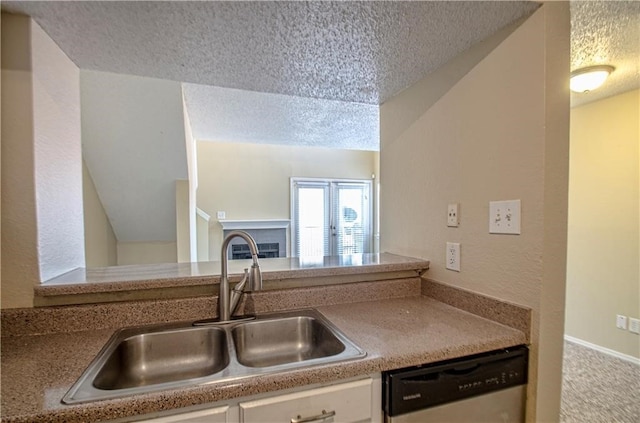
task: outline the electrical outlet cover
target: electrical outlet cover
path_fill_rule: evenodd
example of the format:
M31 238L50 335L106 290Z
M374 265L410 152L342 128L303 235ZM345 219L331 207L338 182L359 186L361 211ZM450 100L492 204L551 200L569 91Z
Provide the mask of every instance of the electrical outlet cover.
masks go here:
M617 315L616 318L616 327L620 329L626 330L627 328L627 317L623 315Z
M492 234L515 234L519 235L521 232L521 200L508 200L506 201L491 201L489 205L489 232Z
M456 243L446 242L446 268L455 271L460 272L460 244Z

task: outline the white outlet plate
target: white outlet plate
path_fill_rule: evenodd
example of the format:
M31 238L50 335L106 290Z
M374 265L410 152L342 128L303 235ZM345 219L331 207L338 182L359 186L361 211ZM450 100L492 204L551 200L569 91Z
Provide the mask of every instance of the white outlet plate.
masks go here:
M627 317L623 315L617 315L616 318L616 327L620 329L626 330L627 328Z
M447 214L447 226L450 227L458 227L459 225L459 204L457 203L453 203L448 205Z
M460 244L456 243L446 242L446 268L455 271L460 272Z
M224 211L217 211L217 219L221 220L226 219L226 212Z
M629 331L636 334L640 334L640 319L634 318L629 318Z
M515 234L519 235L521 232L521 200L508 200L506 201L491 201L489 205L489 233L494 234Z

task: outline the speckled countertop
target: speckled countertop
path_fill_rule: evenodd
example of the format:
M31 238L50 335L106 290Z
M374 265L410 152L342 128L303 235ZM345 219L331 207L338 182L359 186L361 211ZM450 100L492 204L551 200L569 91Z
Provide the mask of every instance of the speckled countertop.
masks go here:
M212 383L207 385L71 406L61 404L61 398L81 374L109 338L113 330L107 329L69 333L6 337L2 339L2 422L84 422L106 420L161 411L311 384L325 382L472 354L525 343L528 335L523 332L453 307L426 296L412 294L404 298L385 299L363 302L321 306L316 308L322 313L352 340L368 353L365 359L296 370L277 375L265 375L228 383Z
M220 270L220 262L196 262L194 263L172 263L145 265L132 265L85 269L81 268L74 270L35 287L35 295L44 297L53 295L126 291L199 285L208 285L219 282ZM386 253L379 254L356 254L352 255L302 258L297 257L260 259L260 264L264 281L314 277L346 275L360 275L407 270L427 270L430 263L425 260ZM252 260L231 260L229 264L229 275L241 275L244 268L250 267Z

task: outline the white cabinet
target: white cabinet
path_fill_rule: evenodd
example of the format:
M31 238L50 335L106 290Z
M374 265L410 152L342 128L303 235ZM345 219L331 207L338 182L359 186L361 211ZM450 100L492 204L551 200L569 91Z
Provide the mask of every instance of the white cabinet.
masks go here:
M361 380L281 395L250 401L240 402L240 423L249 423L277 422L286 423L300 423L304 422L325 423L341 422L345 423L372 422L372 392L373 382L371 378Z
M290 389L278 392L274 392L212 404L207 409L200 406L196 409L176 410L151 417L150 415L124 419L116 422L134 421L148 423L321 423L378 423L382 422L381 397L381 379L379 374L346 382Z
M140 421L146 423L233 423L237 421L237 417L233 415L237 415L237 407L234 408L226 405L218 407L195 411L154 418Z

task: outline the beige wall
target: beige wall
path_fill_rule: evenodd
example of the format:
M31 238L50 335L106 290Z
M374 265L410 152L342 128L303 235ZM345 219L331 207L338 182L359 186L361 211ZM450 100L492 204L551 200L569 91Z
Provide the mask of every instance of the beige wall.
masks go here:
M22 140L33 140L33 106L31 90L30 18L3 14L1 23L2 31L2 146L2 223L2 259L3 263L2 276L2 308L15 307L31 307L33 303L33 286L40 282L38 267L36 211L34 190L33 155L33 144Z
M381 106L381 250L432 260L427 278L526 306L533 309L533 321L527 421L558 422L561 374L566 228L566 196L568 165L568 97L569 17L567 4L554 3L543 6L483 59L475 55L474 48L462 55L478 58L479 63L447 90L421 115L407 123L395 117L399 110L421 107L420 89L427 95L431 85L449 82L428 78ZM522 235L490 235L488 231L489 200L522 199ZM461 243L461 273L445 270L445 246L448 241ZM447 203L460 203L460 227L451 229L446 226Z
M370 179L375 170L375 152L350 150L337 150L323 148L197 141L197 161L198 177L197 206L212 217L210 224L210 259L219 260L222 230L216 219L217 211L226 211L226 220L271 219L290 219L290 177L309 177Z
M173 263L177 262L177 246L176 242L118 242L117 247L118 265L143 264L168 263Z
M570 171L567 282L566 334L640 359L640 337L628 331L617 329L614 322L617 314L640 318L640 274L639 226L640 222L639 192L640 90L626 93L571 109L571 150Z
M85 245L86 267L96 267L113 266L117 265L117 240L114 233L107 215L99 198L89 171L83 161L83 191L85 238Z
M176 183L176 236L177 262L181 263L195 261L191 259L191 240L190 197L189 180L177 180Z
M34 21L27 17L2 14L2 104L2 202L4 206L2 212L2 259L4 263L2 283L2 307L30 307L33 303L33 285L84 265L84 226L83 222L80 123L79 70Z

